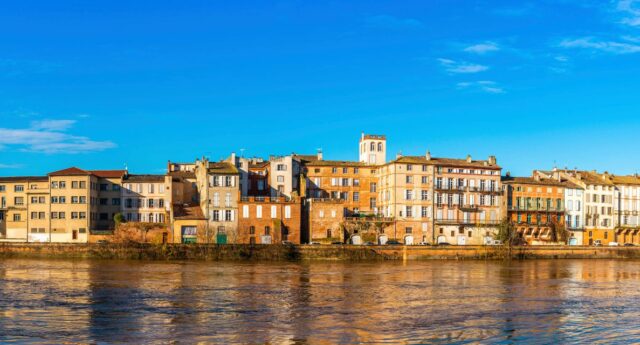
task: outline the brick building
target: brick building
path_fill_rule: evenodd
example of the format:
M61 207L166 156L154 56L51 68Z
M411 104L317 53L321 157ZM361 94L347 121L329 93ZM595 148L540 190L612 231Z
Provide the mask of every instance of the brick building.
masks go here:
M242 197L238 205L240 212L238 219L238 234L237 243L244 244L277 244L286 243L301 244L301 213L302 205L300 198L251 196L249 197Z

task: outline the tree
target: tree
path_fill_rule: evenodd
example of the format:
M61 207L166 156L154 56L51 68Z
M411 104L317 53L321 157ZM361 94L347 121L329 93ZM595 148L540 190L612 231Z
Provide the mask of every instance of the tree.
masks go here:
M500 240L504 244L508 246L517 245L522 245L523 241L522 237L518 233L513 222L508 219L504 219L498 226L498 232L495 236L495 239Z
M553 242L561 242L566 244L569 237L570 237L570 233L566 228L564 224L560 224L556 219L553 219L550 224L550 241Z

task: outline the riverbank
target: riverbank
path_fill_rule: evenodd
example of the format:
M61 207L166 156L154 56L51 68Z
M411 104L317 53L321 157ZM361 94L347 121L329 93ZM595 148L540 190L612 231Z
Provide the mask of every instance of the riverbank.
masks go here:
M15 257L50 258L126 259L131 260L195 260L218 261L230 260L253 261L282 261L327 260L362 261L381 260L493 260L516 259L640 259L640 247L590 247L570 246L520 247L507 248L500 246L450 246L446 247L400 246L302 245L228 245L168 244L164 245L144 244L123 245L119 244L47 244L25 243L0 243L0 258Z

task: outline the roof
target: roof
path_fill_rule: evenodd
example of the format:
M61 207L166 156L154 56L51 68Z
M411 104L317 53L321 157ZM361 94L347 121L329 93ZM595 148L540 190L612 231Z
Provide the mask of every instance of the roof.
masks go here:
M502 169L499 165L490 163L488 160L472 160L468 161L465 159L445 158L441 158L433 157L430 159L428 159L424 156L402 156L386 164L399 163L424 164L431 165L456 166L457 167L473 167L489 169Z
M369 134L363 134L361 138L362 139L369 139L382 140L386 140L386 136L385 135Z
M365 167L376 167L363 162L351 161L345 161L323 160L314 160L316 161L311 161L306 163L307 166L342 166Z
M565 170L560 170L570 176L578 180L590 185L613 185L612 179L612 175L606 173L604 174L600 174L594 171L587 171Z
M264 161L260 162L250 163L249 166L250 169L255 169L264 168L270 165L270 162L268 161Z
M554 179L550 179L542 178L538 179L531 177L522 177L502 176L502 184L528 184L535 185L554 186L565 187L574 188L572 187L579 188L575 184L567 182L559 181Z
M612 174L611 179L614 184L619 184L636 185L640 185L640 176L636 175L627 175L617 176L613 175Z
M300 160L302 162L306 163L311 162L318 161L318 155L309 155L297 154L293 154L293 157Z
M232 164L225 162L210 162L208 168L208 173L211 174L238 174L238 169Z
M172 171L167 174L170 176L178 178L178 177L185 178L195 178L195 172L189 171Z
M0 177L0 182L22 182L41 181L48 181L48 177L46 176L12 176L8 177Z
M76 167L72 167L66 169L55 171L48 174L50 176L82 176L91 175L91 173L85 170L80 169Z
M127 172L126 170L91 170L90 173L98 177L105 178L121 178L128 173Z
M174 215L174 219L183 220L207 220L203 213L201 207L197 205L185 204L173 204Z
M165 175L158 175L145 174L141 175L126 175L123 180L129 182L164 182L165 178Z
M127 173L126 170L85 170L75 167L71 167L69 168L49 173L48 176L82 176L93 175L97 177L104 178L121 178Z

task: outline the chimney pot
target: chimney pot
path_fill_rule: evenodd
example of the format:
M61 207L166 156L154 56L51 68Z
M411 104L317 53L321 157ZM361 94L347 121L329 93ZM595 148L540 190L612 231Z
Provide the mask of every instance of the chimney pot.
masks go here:
M431 156L430 151L427 151L425 157L427 161L430 161L431 160Z
M472 159L471 155L467 155L466 160L468 163L471 163Z

